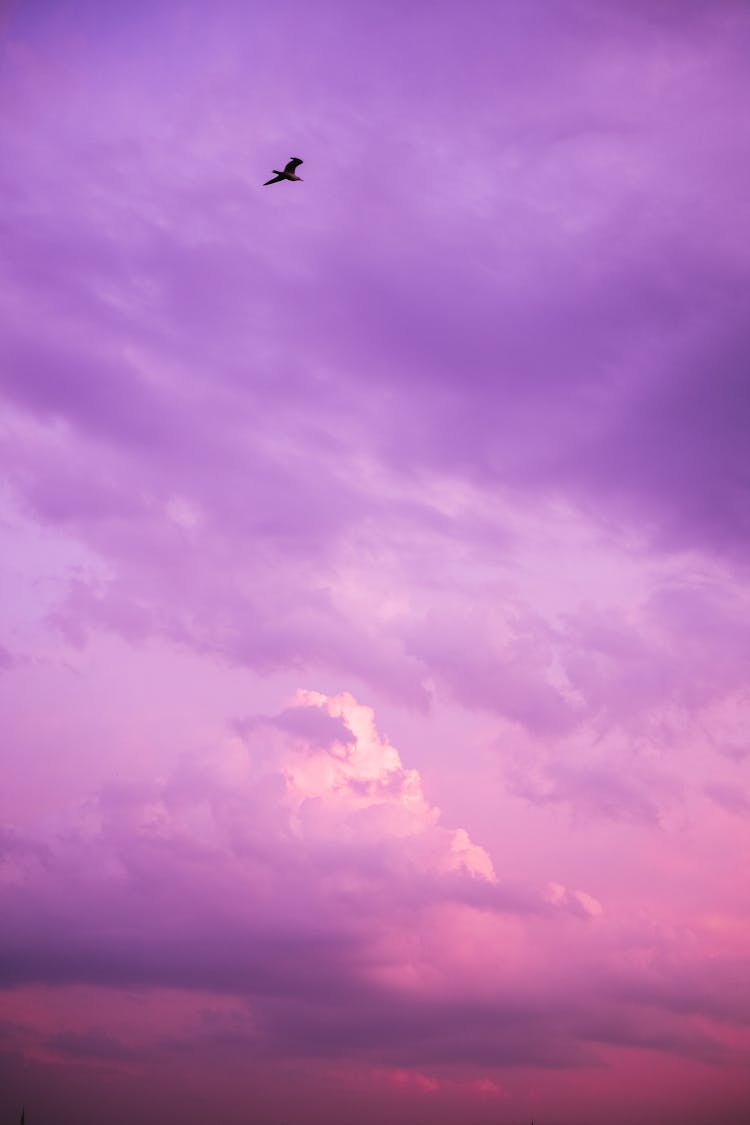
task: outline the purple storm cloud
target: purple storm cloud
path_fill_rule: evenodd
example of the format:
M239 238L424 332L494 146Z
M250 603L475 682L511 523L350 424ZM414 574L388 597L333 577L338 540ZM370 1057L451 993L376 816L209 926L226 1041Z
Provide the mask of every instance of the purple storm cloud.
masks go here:
M283 0L95 4L18 0L0 6L0 402L0 703L0 1112L8 1120L67 1125L261 1120L277 1124L384 1120L553 1125L745 1125L750 1113L750 380L748 376L750 7L742 0L486 0L389 3ZM303 183L260 186L299 152Z

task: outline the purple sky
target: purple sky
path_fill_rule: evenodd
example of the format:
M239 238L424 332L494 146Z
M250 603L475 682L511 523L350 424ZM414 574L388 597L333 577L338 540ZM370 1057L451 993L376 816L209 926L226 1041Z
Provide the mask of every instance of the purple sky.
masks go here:
M744 0L484 0L383 3L9 0L0 5L0 459L0 707L0 1117L36 1125L221 1122L516 1125L744 1125L750 1114L750 292L750 8ZM303 184L259 185L292 155L303 157Z

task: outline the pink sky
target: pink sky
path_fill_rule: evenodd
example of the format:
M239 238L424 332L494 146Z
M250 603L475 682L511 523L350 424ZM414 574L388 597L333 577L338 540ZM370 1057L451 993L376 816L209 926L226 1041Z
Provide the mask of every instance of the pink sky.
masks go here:
M223 1122L516 1125L744 1125L750 1117L750 388L748 373L750 8L741 0L580 0L136 2L12 0L0 6L0 310L1 332L0 647L0 1117L36 1125ZM293 154L305 182L259 186Z

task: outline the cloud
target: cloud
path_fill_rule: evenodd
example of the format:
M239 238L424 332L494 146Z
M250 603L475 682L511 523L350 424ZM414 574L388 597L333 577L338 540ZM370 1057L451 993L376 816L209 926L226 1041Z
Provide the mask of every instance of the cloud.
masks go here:
M220 752L186 760L162 782L138 786L109 785L82 808L80 819L44 846L9 835L7 858L26 857L24 870L7 883L10 953L6 981L17 971L23 979L105 979L111 971L120 980L229 986L235 973L237 987L267 987L272 979L319 989L324 976L346 975L345 961L357 952L361 924L413 898L425 910L432 903L474 903L473 880L493 889L476 905L489 910L514 909L504 904L489 855L462 829L443 828L439 810L427 802L418 771L404 768L397 750L377 732L372 711L349 696L328 697L315 692L299 692L294 706L262 724L250 723L247 744L234 736ZM54 921L58 936L57 951L40 944L40 933ZM303 948L310 956L292 971L292 963ZM290 714L298 709L303 724L290 723ZM158 896L144 917L141 910L154 894ZM269 726L278 739L264 746ZM319 712L319 722L311 726L311 710ZM113 942L98 940L109 929Z
M580 890L570 891L563 885L558 883L550 883L548 890L548 899L555 904L564 904L579 909L582 913L591 917L599 917L603 912L602 905L596 898Z
M741 817L747 817L750 813L750 799L745 792L727 784L714 782L704 785L704 791L710 799L731 814Z
M431 610L424 619L409 625L406 640L407 651L421 659L426 670L456 699L469 708L479 707L514 720L534 731L542 733L560 733L575 724L575 710L552 680L554 645L549 626L538 615L501 604L499 612L490 609L480 614L467 598L466 603L452 611Z
M601 746L591 732L583 731L571 744L561 743L550 753L533 755L524 750L512 754L505 769L506 783L513 794L539 806L566 804L577 817L592 817L633 823L648 828L658 828L667 809L682 796L683 786L673 773L638 760L637 754L623 755L613 761L613 745Z
M296 706L290 707L273 717L257 716L235 722L235 727L240 734L247 735L265 725L275 727L290 735L295 736L308 745L323 750L334 744L345 745L354 741L354 734L341 716L333 714L322 708L314 701L307 703L301 696Z
M5 996L38 1013L33 1028L16 1009L9 1038L46 1066L47 1117L82 1103L75 1077L124 1068L173 1076L189 1115L231 1117L217 1059L235 1059L242 1104L280 1120L269 1086L293 1119L344 1115L343 1087L384 1119L421 1102L489 1116L476 1082L502 1085L507 1118L528 1119L527 1091L549 1092L534 1119L634 1116L616 1091L638 1092L651 1116L692 1118L715 1121L739 1070L747 998L738 984L748 933L734 865L745 847L748 650L746 188L750 154L746 4L684 2L422 5L269 2L106 6L17 4L2 17L0 331L3 337L1 456L7 477L0 513L1 689L8 757L1 856ZM305 158L305 183L272 194L260 187L272 165L294 150ZM125 1081L98 1108L113 1120L140 1112ZM104 1026L133 989L148 1010L135 1025ZM206 1057L205 1087L226 1101L207 1110L187 1087ZM300 682L323 689L289 699ZM91 794L68 814L64 800Z
M284 1053L287 1057L360 1060L429 1078L435 1089L450 1090L458 1066L469 1083L496 1083L497 1067L575 1068L596 1061L596 1044L627 1042L717 1061L725 1052L715 1034L682 1028L684 1018L709 1011L715 1020L741 1021L744 1001L730 997L731 964L709 971L700 959L683 956L677 975L637 964L638 947L655 941L653 931L624 934L593 893L555 881L537 891L505 876L515 865L504 856L501 876L489 854L462 828L448 828L425 794L421 776L378 729L372 710L345 693L333 697L305 689L279 714L235 721L222 747L184 757L169 776L143 785L108 784L43 843L9 835L6 856L24 859L3 887L3 986L128 991L211 993L249 1006L230 1034L238 1049ZM63 1028L45 1021L44 1048L57 1057L84 1057L97 1064L139 1066L141 1060L189 1050L194 1039L210 1051L223 1049L225 1030L207 1027L145 1043L86 1021ZM652 1007L659 1008L659 1032L649 1031Z

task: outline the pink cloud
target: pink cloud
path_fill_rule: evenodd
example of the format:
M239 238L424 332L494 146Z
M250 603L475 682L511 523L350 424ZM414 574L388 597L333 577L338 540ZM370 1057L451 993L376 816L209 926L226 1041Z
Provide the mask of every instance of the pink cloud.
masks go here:
M34 1089L28 1121L267 1120L503 1121L746 1123L747 1029L748 658L747 351L748 8L741 0L411 5L267 0L108 5L18 2L1 14L0 424L0 701L2 734L0 1111L11 1120ZM304 157L304 184L260 188L268 170L292 151Z

